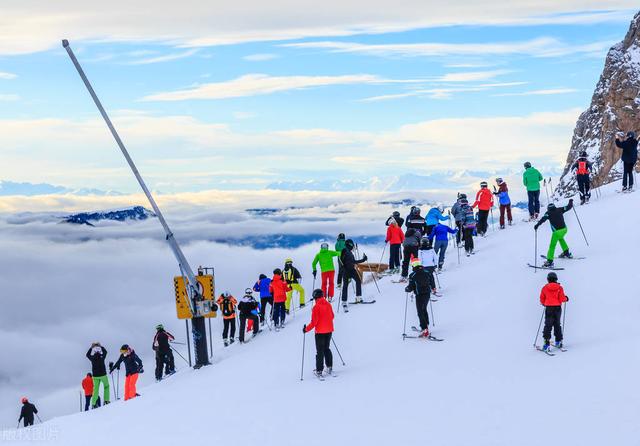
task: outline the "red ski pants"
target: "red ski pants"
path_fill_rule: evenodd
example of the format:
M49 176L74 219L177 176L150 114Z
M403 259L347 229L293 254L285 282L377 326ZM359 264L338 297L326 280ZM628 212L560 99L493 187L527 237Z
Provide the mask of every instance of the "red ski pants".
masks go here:
M321 273L321 288L325 296L331 298L334 296L334 283L335 271L327 271Z
M125 400L131 399L135 397L137 392L136 388L136 384L138 379L138 373L126 376L125 381Z

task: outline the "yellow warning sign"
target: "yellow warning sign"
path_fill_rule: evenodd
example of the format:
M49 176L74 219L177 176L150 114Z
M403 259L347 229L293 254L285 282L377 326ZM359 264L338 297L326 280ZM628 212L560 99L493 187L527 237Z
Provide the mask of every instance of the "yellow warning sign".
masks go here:
M207 318L216 317L216 312L211 310L211 307L214 302L215 293L213 275L198 275L196 278L199 284L200 291L203 295L204 301L197 303L198 309L202 316ZM188 279L178 275L174 279L174 284L176 303L177 319L191 319L193 316L189 304L189 298L186 287L186 283L188 283Z

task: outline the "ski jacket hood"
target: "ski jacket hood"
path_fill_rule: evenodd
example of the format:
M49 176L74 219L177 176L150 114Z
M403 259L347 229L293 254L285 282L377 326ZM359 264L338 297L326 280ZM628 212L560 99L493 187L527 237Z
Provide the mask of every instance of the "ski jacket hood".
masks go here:
M523 174L523 183L527 190L532 192L540 190L540 182L543 178L540 172L536 169L532 167L528 167L530 168L526 168Z
M311 321L306 328L306 332L308 332L315 328L315 334L321 334L332 333L334 330L333 319L334 321L334 315L332 305L323 297L315 298L315 304L313 307Z
M540 296L540 300L541 304L547 307L552 306L561 306L563 302L568 301L562 286L558 283L553 282L547 284L542 288Z

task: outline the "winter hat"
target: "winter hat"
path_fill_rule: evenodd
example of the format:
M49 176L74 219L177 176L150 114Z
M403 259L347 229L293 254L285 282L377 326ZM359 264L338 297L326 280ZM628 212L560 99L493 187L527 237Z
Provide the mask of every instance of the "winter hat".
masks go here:
M558 281L558 277L556 273L554 272L549 272L547 276L547 278L548 282L552 282L554 283Z
M502 178L496 178L496 183L499 185L503 183L504 182Z
M262 280L267 278L267 276L263 274L260 274L259 276L259 280Z
M627 138L634 138L635 140L635 136L636 136L634 131L631 131L627 132Z
M320 289L315 289L312 294L312 299L317 299L325 296L322 290Z
M222 295L223 297L228 298L230 296L230 292L228 291L226 291L222 293Z
M480 184L481 189L482 188L484 188L488 187L488 185L486 181L482 181Z
M273 274L276 275L282 275L282 273L281 269L277 268L275 270L274 268Z
M416 231L415 228L408 228L405 235L406 237L410 237L414 235L415 235Z
M423 237L421 240L421 249L426 250L426 249L430 249L432 248L432 244L428 237Z
M444 212L444 205L441 204L437 206L437 208L441 213Z
M417 215L419 215L421 213L421 209L418 207L414 206L412 209L412 214Z
M21 401L23 404L28 402L28 398L27 397L23 397L22 396Z
M530 162L525 162L524 165L525 168L531 168L532 166Z
M253 294L253 290L250 288L246 288L245 291L245 295L250 296L254 295Z
M394 211L392 215L395 217L400 217L400 212L398 211Z
M465 200L467 199L467 195L463 193L459 193L461 194L458 194L458 199L461 200Z
M411 267L414 268L420 267L422 266L421 262L419 258L412 258L412 259L410 263Z
M92 377L92 373L91 372L87 373L86 377L87 376L88 377Z

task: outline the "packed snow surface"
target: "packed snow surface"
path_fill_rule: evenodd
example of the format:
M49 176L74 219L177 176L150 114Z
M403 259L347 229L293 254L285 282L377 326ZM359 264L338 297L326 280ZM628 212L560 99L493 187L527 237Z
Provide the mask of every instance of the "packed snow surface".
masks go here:
M143 396L128 402L119 401L99 410L51 419L31 429L2 432L2 438L12 445L33 444L32 437L65 446L131 444L175 445L179 444L360 445L627 445L638 444L640 429L637 416L640 398L636 392L640 354L639 300L634 285L637 267L635 252L640 240L636 229L640 194L616 194L609 188L600 199L576 209L591 245L587 248L573 211L567 214L568 242L575 255L588 257L584 260L557 260L559 279L570 299L566 308L565 345L569 351L549 357L532 348L543 308L539 304L539 290L546 282L546 271L536 272L525 264L534 261L534 232L531 224L520 221L503 231L490 231L487 238L476 239L477 255L458 261L455 248L450 248L444 273L440 277L444 296L434 303L435 323L431 331L445 342L402 338L406 297L404 286L384 277L379 283L380 295L373 283L365 286L365 297L378 299L376 304L351 306L349 314L337 313L334 338L347 366L342 366L334 348L335 369L339 376L322 382L312 376L314 356L313 335L306 335L304 381L299 380L303 339L301 328L311 318L308 307L297 312L280 333L265 331L247 344L216 349L212 365L196 371L184 367L174 376L158 384L152 383L153 365L147 364L139 391ZM550 233L547 224L539 230L538 253L545 253ZM408 300L407 334L417 321L414 303ZM381 253L368 255L376 262Z

